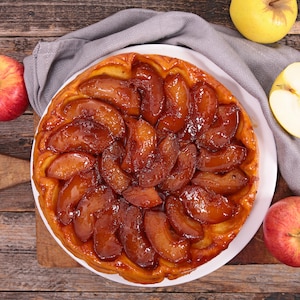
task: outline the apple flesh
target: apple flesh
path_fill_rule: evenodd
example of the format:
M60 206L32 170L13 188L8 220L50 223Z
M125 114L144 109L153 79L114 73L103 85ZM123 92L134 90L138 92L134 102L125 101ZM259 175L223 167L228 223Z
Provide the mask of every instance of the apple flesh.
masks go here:
M9 121L14 119L20 116L25 111L29 104L27 92L25 85L23 74L24 74L24 68L23 64L12 58L4 55L0 55L0 121Z
M281 126L288 132L293 136L300 137L300 80L299 82L300 74L300 62L295 62L286 67L279 75L275 80L270 91L269 96L269 104L274 116Z
M298 10L297 0L232 0L230 6L229 10L232 21L237 29L243 36L252 41L265 44L277 42L287 34L296 21Z
M296 267L300 267L300 196L290 196L277 202L270 207L263 222L263 231L265 244L270 253L281 262L289 266Z

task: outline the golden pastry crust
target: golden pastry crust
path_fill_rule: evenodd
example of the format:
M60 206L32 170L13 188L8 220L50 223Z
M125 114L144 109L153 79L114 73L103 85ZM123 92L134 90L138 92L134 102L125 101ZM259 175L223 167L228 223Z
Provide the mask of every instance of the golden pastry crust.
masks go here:
M107 58L84 71L57 93L51 102L39 125L35 138L33 157L33 179L39 194L39 203L43 213L55 235L69 251L99 272L116 273L132 282L147 284L161 282L164 278L175 279L188 273L225 250L240 230L251 210L256 195L258 183L258 146L250 119L238 100L215 78L186 61L159 55L143 55L136 53L126 53ZM106 235L110 244L114 250L110 252L101 247ZM130 235L133 231L137 236L136 245ZM160 235L156 234L155 226L161 231ZM106 228L105 222L110 222L110 229ZM89 211L83 219L84 209ZM150 253L148 259L144 258L146 252ZM100 199L97 203L88 201ZM134 253L135 246L138 254Z

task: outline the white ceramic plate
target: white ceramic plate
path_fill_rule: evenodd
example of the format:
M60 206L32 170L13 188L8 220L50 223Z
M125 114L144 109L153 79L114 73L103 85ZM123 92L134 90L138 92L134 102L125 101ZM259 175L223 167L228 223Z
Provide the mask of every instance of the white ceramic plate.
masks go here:
M121 53L130 52L137 52L143 54L158 54L178 58L189 62L197 66L212 75L231 91L241 103L251 118L258 141L259 151L259 175L260 179L257 196L251 212L241 230L234 240L230 243L229 247L214 258L208 262L200 266L195 270L189 274L174 280L165 279L159 283L146 285L129 282L116 274L107 274L98 272L93 269L84 261L76 257L62 245L61 241L56 237L46 220L40 207L38 199L38 193L32 180L33 193L38 210L48 230L60 246L74 259L80 264L89 270L105 278L116 282L133 286L154 287L163 287L186 283L204 276L212 272L226 264L232 259L248 244L259 228L271 203L276 184L277 174L277 162L276 149L272 133L265 119L258 101L245 90L219 67L202 55L194 51L182 47L158 44L152 44L129 47L109 54L111 56ZM69 82L75 78L76 74L66 82ZM106 56L98 60L102 60L108 56Z

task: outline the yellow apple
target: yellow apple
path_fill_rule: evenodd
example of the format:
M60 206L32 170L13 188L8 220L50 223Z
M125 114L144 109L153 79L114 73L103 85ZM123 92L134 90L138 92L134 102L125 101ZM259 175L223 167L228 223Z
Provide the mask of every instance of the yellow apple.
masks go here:
M298 9L297 0L232 0L229 9L231 18L236 28L243 36L252 41L265 44L277 42L287 34L297 19Z
M281 126L288 132L292 135L300 138L300 71L300 62L296 62L287 66L278 76L275 80L270 91L269 96L269 101L270 107L275 117Z

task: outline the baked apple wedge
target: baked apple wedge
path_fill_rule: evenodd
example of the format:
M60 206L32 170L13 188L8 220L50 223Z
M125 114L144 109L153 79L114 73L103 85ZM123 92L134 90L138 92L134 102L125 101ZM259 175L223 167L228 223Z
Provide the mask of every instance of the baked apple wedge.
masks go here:
M196 162L197 150L195 144L188 144L179 152L176 163L170 174L162 184L160 185L161 189L172 192L174 192L185 186L191 179L195 171L196 167Z
M70 101L64 106L62 115L65 119L66 122L71 122L75 119L82 118L87 118L108 128L109 130L115 138L119 138L125 135L125 123L123 118L120 112L115 108L111 105L100 100L92 99L75 99L77 100Z
M160 211L152 211L150 210L145 212L144 221L144 225L146 234L153 247L156 251L160 255L168 261L178 263L188 260L190 243L186 238L181 237L172 231L170 224L167 217L165 213Z
M83 95L98 99L107 101L107 102L112 104L122 111L129 115L139 115L140 111L140 98L139 94L130 81L100 75L89 79L79 85L79 90Z
M165 180L171 171L175 164L179 153L179 144L177 139L175 135L169 134L158 144L157 150L154 154L154 159L152 163L147 166L138 174L139 178L139 185L142 187L152 187L158 185Z
M237 145L230 145L227 147L223 148L218 151L213 152L203 148L200 149L197 159L197 169L201 171L214 172L225 172L233 169L237 166L243 162L247 155L247 150L245 147Z
M47 142L47 146L49 150L56 152L69 152L82 151L94 154L99 154L107 147L115 141L110 131L105 127L92 121L88 120L81 119L77 119L70 123L66 124L61 127L50 136Z
M94 169L84 173L80 173L75 175L69 180L65 182L58 195L57 206L57 211L56 211L58 219L65 225L71 223L74 218L76 214L76 207L79 201L94 188L96 187L97 181L97 175Z
M166 108L164 112L158 122L157 126L158 130L176 133L182 129L184 125L189 112L189 101L190 95L188 86L183 77L179 74L174 74L165 77L164 88L166 97L165 104Z
M216 119L214 123L197 139L198 146L204 147L211 150L217 150L226 146L230 144L232 139L235 134L239 124L239 118L240 110L238 106L234 104L229 104L225 105L219 105L216 115Z
M193 140L202 135L211 125L214 121L216 114L218 106L218 100L216 92L208 83L200 81L191 88L191 109L190 116L187 122L185 132L189 134L189 138Z
M129 173L134 172L138 172L146 166L155 150L157 145L157 140L156 131L152 125L146 121L142 119L127 118L126 123L129 133L125 148L126 153L123 161L121 165L122 168Z
M117 194L121 194L124 190L128 188L132 180L131 176L122 169L120 165L122 158L125 154L125 150L121 144L116 142L104 150L102 154L99 158L99 167L100 173L104 180Z
M120 224L120 220L122 211L119 204L115 204L102 211L99 214L94 226L93 239L94 245L94 249L97 255L101 260L110 261L115 259L122 254L123 247L119 240L117 236L117 232L119 228Z
M232 194L237 192L247 185L249 181L248 177L244 172L237 168L236 168L228 172L219 174L208 172L203 172L199 171L192 179L192 183L206 189L213 191L218 194L221 194L225 195Z
M129 206L126 211L121 224L119 231L119 236L125 252L130 260L131 260L136 264L144 268L155 267L157 259L157 254L150 243L145 234L143 227L143 214L141 209L135 206Z
M136 206L144 208L151 208L159 205L163 202L159 194L154 187L146 187L134 186L130 186L122 193L123 197L130 203Z
M179 235L184 236L190 239L195 240L203 238L204 234L203 228L201 223L192 218L187 214L184 206L182 202L177 198L173 196L169 196L166 200L165 207L167 216L169 221L174 229Z
M83 197L79 202L76 208L76 212L75 217L73 221L74 230L77 236L82 242L86 242L92 235L94 231L94 227L96 219L96 214L108 207L112 205L117 201L111 189L104 186L100 186L88 194Z
M179 198L183 203L187 211L191 217L200 222L204 224L214 224L223 222L231 218L238 211L238 207L236 203L219 194L207 191L199 186L186 186L183 190L179 197Z
M46 174L47 176L55 178L62 180L68 180L76 174L90 170L95 165L96 159L95 157L89 154L80 152L73 152L75 153L69 152L71 153L65 153L59 154L57 158L51 163L47 169Z
M138 62L134 62L132 69L132 81L141 95L141 114L145 120L149 122L151 125L155 125L162 111L164 105L165 99L164 86L164 82L163 78L159 75L153 67L146 63L140 62L136 61Z

